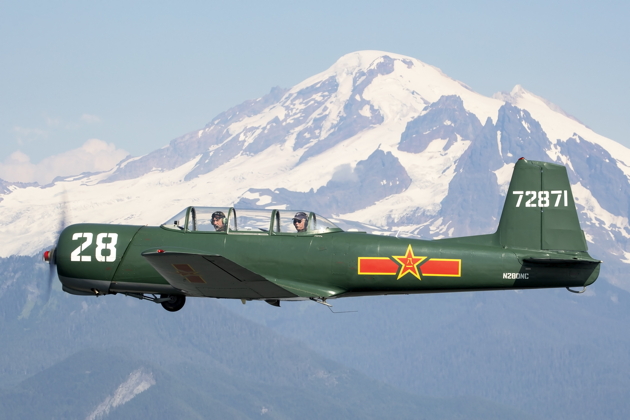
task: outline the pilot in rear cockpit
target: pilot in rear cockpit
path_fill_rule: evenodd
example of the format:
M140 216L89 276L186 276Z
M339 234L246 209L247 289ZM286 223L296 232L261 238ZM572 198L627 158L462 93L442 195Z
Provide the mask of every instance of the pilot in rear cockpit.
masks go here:
M225 232L227 228L227 227L225 223L225 214L221 211L217 211L212 214L212 219L211 223L217 232Z
M295 227L298 233L307 231L308 221L308 215L304 212L297 212L294 217L293 220L294 227Z

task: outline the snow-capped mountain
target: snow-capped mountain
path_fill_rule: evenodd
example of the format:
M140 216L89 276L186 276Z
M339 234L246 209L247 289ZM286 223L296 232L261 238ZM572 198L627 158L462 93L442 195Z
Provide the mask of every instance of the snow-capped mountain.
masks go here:
M409 57L377 51L360 51L343 56L331 67L289 89L274 88L264 97L241 104L217 116L205 127L177 138L168 145L145 156L125 159L111 171L68 178L45 187L0 183L0 208L4 216L1 222L0 257L34 254L52 243L62 201L68 196L68 221L138 224L159 224L188 205L232 205L249 207L310 209L327 216L361 223L368 228L413 233L429 239L492 232L496 227L514 162L520 157L562 163L568 167L583 226L593 255L611 263L603 272L606 279L630 291L619 275L630 261L630 253L626 252L630 235L628 221L630 189L630 150L592 131L558 107L516 85L512 92L486 97L442 73L439 69Z

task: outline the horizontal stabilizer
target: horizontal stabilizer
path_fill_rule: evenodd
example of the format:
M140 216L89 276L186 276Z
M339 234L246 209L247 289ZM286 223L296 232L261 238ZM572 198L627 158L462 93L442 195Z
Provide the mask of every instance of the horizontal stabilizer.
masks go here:
M601 261L592 259L576 258L565 259L551 258L524 258L523 262L532 264L543 265L554 265L558 264L575 265L596 265L601 263Z

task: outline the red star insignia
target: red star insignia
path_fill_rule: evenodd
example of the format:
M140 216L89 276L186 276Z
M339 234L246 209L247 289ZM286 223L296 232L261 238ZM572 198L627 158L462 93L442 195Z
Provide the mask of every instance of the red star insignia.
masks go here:
M423 256L417 257L413 254L413 252L411 245L409 245L405 256L393 256L393 258L399 262L402 266L397 279L399 279L405 275L405 274L410 273L420 280L421 280L418 269L418 265L428 257Z

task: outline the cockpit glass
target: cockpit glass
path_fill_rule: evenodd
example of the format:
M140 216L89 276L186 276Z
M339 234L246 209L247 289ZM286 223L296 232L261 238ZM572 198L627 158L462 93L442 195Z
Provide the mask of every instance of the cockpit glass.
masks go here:
M310 234L336 232L343 231L329 220L312 212L301 210L247 210L224 207L202 207L192 206L183 210L160 226L171 230L193 232L231 232L268 233L271 225L273 227L273 232L281 234ZM272 215L276 215L272 224Z
M321 233L334 232L343 231L333 223L327 219L319 215L312 213L312 217L310 221L309 232L316 233Z
M275 231L282 233L306 233L308 229L309 216L310 212L298 210L277 210L277 225Z
M323 217L311 212L300 210L277 210L274 231L280 233L308 233L306 234L336 232L343 231L333 223Z
M211 232L227 232L227 215L229 212L229 208L205 207L191 207L189 216L187 229L188 231Z
M162 223L162 227L175 230L184 230L185 228L186 215L188 209L186 208L170 219L163 224Z
M233 211L230 222L229 231L244 232L254 232L259 233L264 232L268 232L270 227L272 210L251 210L233 209Z

